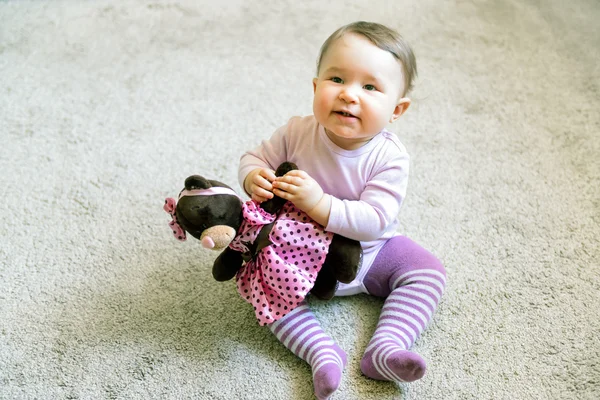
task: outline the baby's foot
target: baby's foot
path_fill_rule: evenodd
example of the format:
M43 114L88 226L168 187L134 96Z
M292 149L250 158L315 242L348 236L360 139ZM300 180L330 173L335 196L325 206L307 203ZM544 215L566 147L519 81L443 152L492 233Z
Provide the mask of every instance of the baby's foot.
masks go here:
M326 400L339 388L341 381L342 373L347 361L346 353L338 345L334 344L317 349L312 361L313 369L313 381L316 397L320 400Z
M364 374L372 379L388 381L412 382L423 377L426 370L426 363L424 359L416 353L410 351L404 350L400 347L389 343L383 343L376 347L372 348L365 353L361 362L361 369Z

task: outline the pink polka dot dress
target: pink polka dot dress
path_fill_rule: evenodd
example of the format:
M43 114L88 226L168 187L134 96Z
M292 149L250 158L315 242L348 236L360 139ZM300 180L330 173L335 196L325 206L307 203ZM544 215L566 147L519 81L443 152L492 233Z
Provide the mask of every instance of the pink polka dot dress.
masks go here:
M315 222L305 213L298 209L290 202L286 203L277 216L267 213L255 202L251 200L243 204L243 224L229 247L244 254L250 250L248 244L255 241L262 227L276 221L269 235L270 244L259 251L236 275L237 289L241 296L253 306L260 325L268 325L281 318L291 311L303 300L314 285L318 273L322 267L334 233L324 231L323 227Z

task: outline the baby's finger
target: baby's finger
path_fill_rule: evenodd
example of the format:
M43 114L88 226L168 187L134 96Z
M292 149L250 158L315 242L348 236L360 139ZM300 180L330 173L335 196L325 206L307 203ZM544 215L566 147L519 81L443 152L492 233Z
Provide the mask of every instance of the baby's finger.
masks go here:
M272 186L271 182L264 177L260 175L256 175L254 181L257 187L264 189L268 191L272 190Z
M286 175L282 177L280 177L274 182L274 186L280 183L290 186L291 185L297 186L301 186L303 179L299 177ZM283 186L280 187L285 190Z
M293 170L291 171L290 171L283 176L288 177L298 177L302 179L305 179L309 177L309 176L305 171L301 170Z
M253 191L252 198L255 200L260 202L265 201L273 197L273 193L270 191L260 187L256 187Z
M274 190L278 189L278 190L290 193L293 193L296 187L293 185L285 182L281 180L278 180L273 183L274 189Z
M255 195L257 194L252 194L251 199L258 203L262 203L263 202L267 200L260 196Z
M251 198L255 201L259 203L261 203L268 200L269 199L264 197L256 194L252 194Z
M288 200L291 198L291 194L290 193L277 188L274 188L273 193L279 197L284 199Z
M267 169L262 169L259 175L263 177L265 179L270 182L274 181L276 178L275 172L271 170Z

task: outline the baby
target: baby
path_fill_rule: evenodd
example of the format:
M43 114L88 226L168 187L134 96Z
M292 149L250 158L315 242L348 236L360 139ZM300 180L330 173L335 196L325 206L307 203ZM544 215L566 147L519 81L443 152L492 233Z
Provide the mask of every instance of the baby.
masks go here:
M290 201L329 231L360 241L364 252L363 264L354 282L339 285L335 295L343 296L364 293L386 298L378 324L361 360L361 370L368 377L379 380L409 382L419 379L425 374L426 362L422 357L409 349L431 319L445 287L446 272L439 260L415 242L397 233L399 211L406 193L409 167L409 155L397 136L384 128L404 115L411 102L407 96L417 72L415 57L410 47L398 33L380 24L360 21L339 28L322 45L317 64L317 76L313 80L314 94L313 109L314 115L292 118L259 146L241 157L239 169L239 183L254 200L261 202L271 198L274 194ZM303 302L289 314L268 326L277 338L296 355L309 363L312 369L315 394L318 399L327 399L339 386L347 358L344 351L324 332L307 304ZM273 170L284 161L290 161L302 168L277 178Z

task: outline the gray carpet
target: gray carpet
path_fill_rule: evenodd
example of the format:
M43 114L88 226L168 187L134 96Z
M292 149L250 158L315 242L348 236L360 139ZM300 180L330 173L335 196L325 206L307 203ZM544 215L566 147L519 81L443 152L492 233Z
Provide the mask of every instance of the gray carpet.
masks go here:
M172 237L162 205L165 197L176 195L188 174L199 173L235 185L238 157L294 115L311 114L313 68L320 43L339 25L362 18L395 26L414 45L420 68L412 109L393 127L412 154L412 173L400 230L434 252L446 265L450 282L437 315L414 348L428 360L430 370L420 382L400 385L369 380L360 374L359 361L376 323L382 301L365 295L311 303L324 327L350 355L338 399L600 399L600 111L600 4L597 0L415 1L210 1L0 2L0 186L3 190L0 259L0 399L312 399L311 370L257 324L248 305L236 294L234 282L214 283L209 272L215 255L195 242L178 242Z

